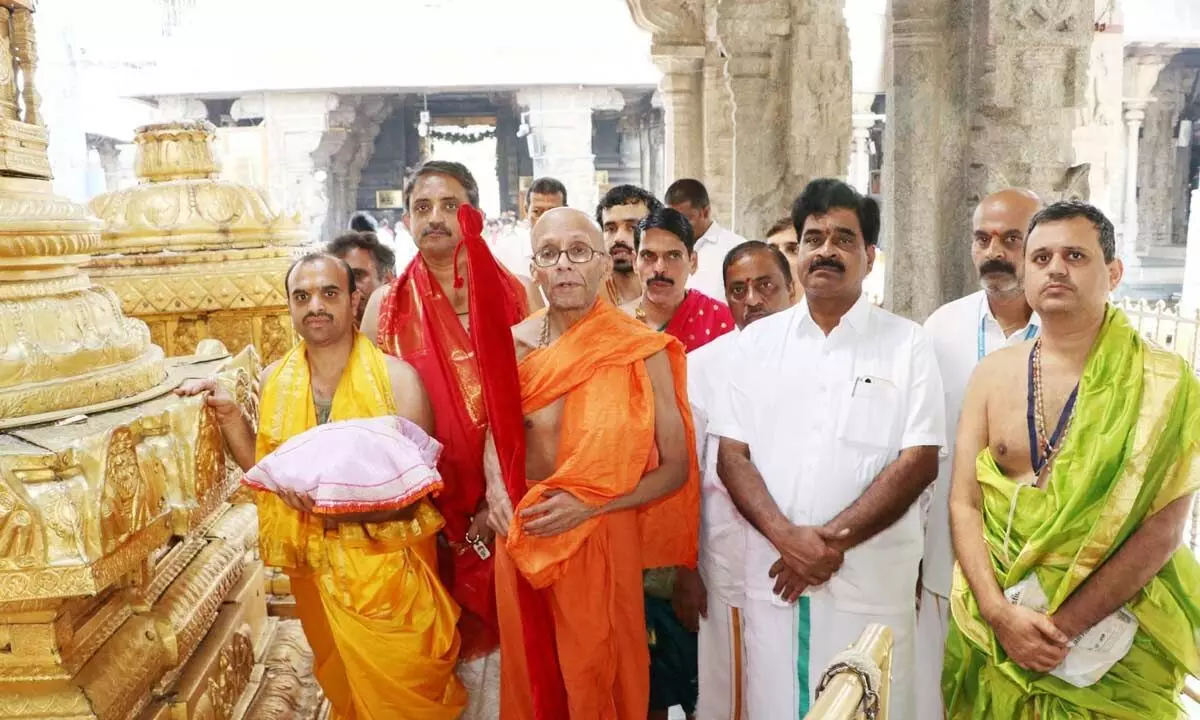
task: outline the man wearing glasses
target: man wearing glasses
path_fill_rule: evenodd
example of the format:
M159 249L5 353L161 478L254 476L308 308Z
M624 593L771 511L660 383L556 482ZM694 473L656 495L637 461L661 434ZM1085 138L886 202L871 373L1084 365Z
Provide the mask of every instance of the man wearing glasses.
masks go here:
M641 605L643 568L696 565L699 512L699 475L686 390L686 362L682 345L668 334L653 332L599 296L612 265L600 231L583 212L562 207L547 212L533 229L532 275L548 300L548 310L513 327L524 418L524 495L514 510L499 458L511 458L515 447L498 436L489 441L487 458L489 525L506 540L497 543L496 578L502 649L502 717L533 720L535 703L545 710L547 677L535 667L546 664L526 644L547 619L533 615L522 593L523 581L542 592L555 637L554 647L567 709L555 708L553 717L639 717L645 714L651 695L645 619Z

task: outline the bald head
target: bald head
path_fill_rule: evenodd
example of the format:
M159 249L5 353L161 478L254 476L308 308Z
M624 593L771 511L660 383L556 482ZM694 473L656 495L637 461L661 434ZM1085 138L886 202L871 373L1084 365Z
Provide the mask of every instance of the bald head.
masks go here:
M976 230L986 221L1024 218L1024 222L1018 223L1024 234L1034 214L1040 209L1042 204L1040 198L1030 190L1019 188L1008 188L986 196L975 209L973 220L973 225Z
M988 195L978 204L973 217L972 257L983 288L990 293L1012 293L1020 290L1022 286L1025 237L1031 220L1042 205L1037 195L1026 189L1010 188Z
M563 207L550 210L544 213L531 231L532 252L531 275L546 297L551 312L585 310L592 307L601 286L610 269L610 258L605 252L603 235L590 217L576 209Z
M585 237L588 244L598 251L604 251L603 234L588 215L577 209L566 207L558 207L546 211L534 226L531 232L531 242L535 253L542 239L565 237Z

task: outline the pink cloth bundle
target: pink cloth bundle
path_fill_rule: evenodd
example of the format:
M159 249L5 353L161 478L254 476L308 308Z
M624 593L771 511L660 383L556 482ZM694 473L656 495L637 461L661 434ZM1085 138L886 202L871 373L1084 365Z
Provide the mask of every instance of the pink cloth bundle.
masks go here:
M313 500L316 513L332 515L400 509L442 489L443 482L436 466L443 446L414 423L397 415L326 423L291 438L245 473L243 482L252 488L273 492L287 490L308 496Z

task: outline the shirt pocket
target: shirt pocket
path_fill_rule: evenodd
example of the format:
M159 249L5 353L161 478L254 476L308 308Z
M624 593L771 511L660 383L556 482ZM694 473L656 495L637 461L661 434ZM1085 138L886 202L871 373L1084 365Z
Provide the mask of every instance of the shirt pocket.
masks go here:
M842 403L838 421L837 438L851 450L886 453L895 445L896 427L900 401L898 388L889 380L875 375L860 375L847 383L846 396Z

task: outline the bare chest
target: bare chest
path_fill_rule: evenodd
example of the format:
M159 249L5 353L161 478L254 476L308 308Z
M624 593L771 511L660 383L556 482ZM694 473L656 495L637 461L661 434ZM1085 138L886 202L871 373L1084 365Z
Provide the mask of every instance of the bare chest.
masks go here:
M560 398L550 404L527 415L524 420L526 437L526 475L530 481L541 481L552 475L557 466L557 459L565 398Z
M1067 373L1043 372L1040 385L1041 402L1037 402L1037 393L1031 393L1030 377L1026 367L1019 367L1001 377L993 384L988 403L988 444L992 457L1007 477L1020 482L1033 482L1035 474L1035 448L1037 462L1043 463L1065 439L1070 432L1070 398L1079 379ZM1049 472L1042 472L1039 485L1043 484Z

